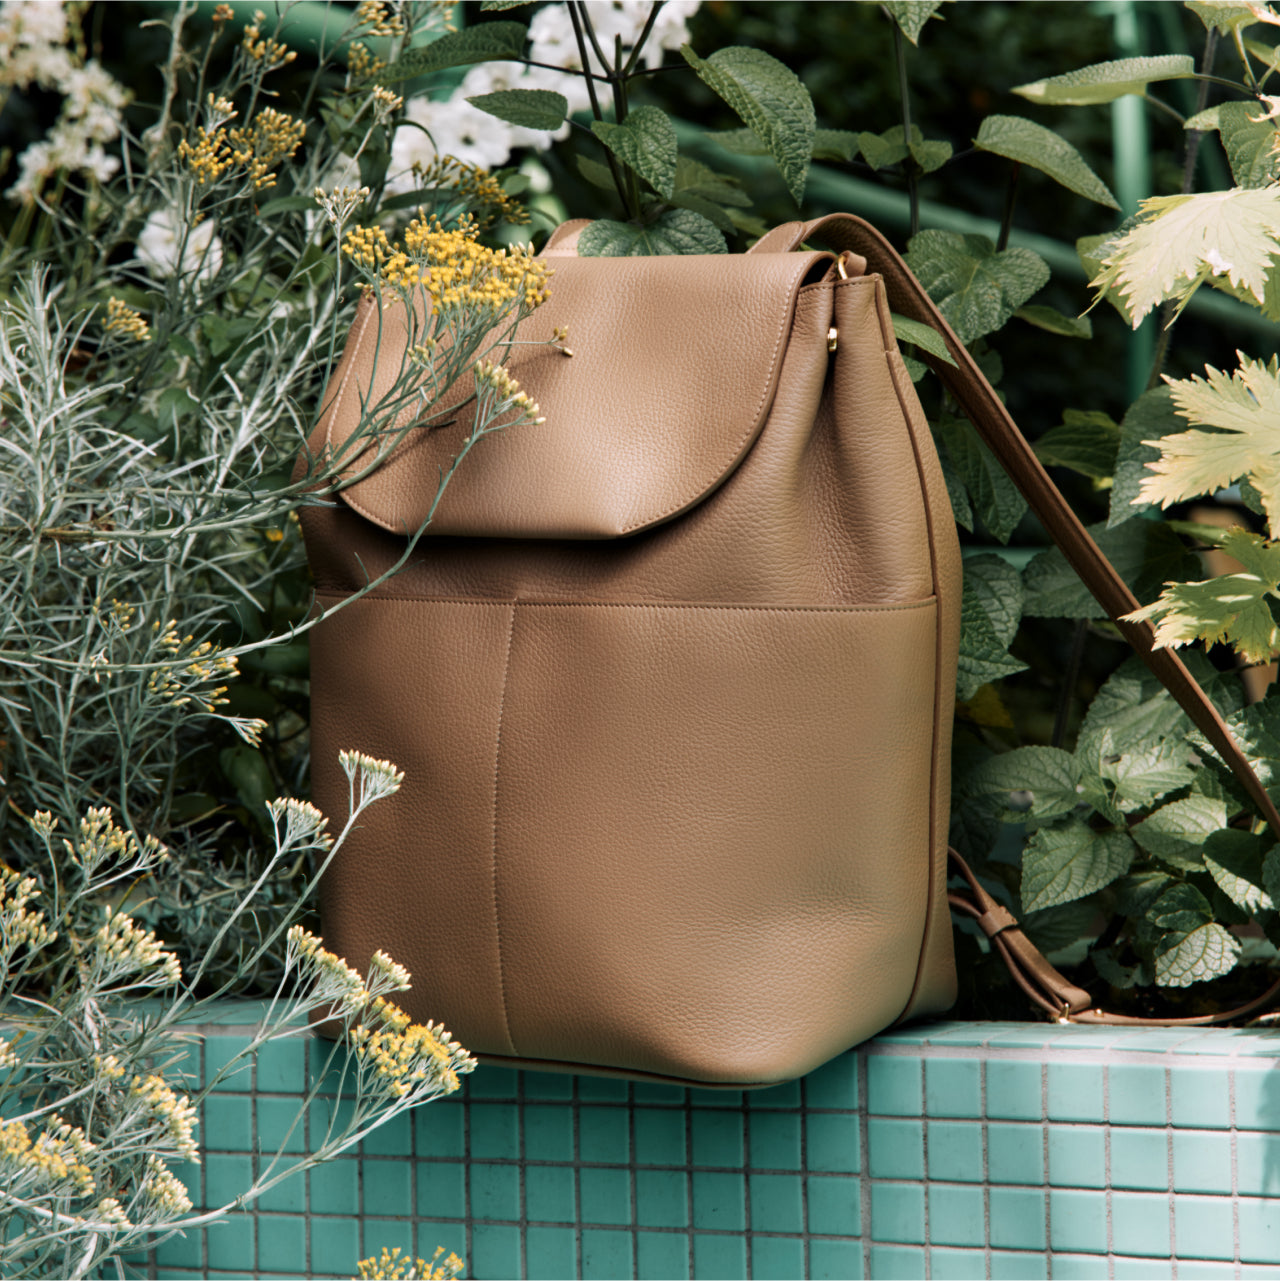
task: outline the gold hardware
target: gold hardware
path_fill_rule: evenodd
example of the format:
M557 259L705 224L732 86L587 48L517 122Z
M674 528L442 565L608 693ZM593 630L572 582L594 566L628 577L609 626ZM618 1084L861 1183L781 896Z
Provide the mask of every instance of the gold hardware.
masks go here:
M838 333L837 328L833 326L828 329L827 338L827 348L828 352L836 352L838 343Z
M843 253L837 260L837 269L839 276L842 280L848 280L849 276L845 267Z

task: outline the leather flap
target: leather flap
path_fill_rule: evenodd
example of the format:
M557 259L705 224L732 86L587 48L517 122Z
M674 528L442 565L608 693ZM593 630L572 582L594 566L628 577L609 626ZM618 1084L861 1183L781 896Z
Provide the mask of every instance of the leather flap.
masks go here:
M628 535L665 521L698 503L731 473L759 433L773 402L799 288L824 275L834 260L825 252L669 257L555 259L550 299L521 326L520 339L546 342L557 326L568 326L570 355L544 345L514 347L506 366L545 414L546 423L503 430L481 440L458 468L438 507L427 534L533 538L598 539ZM376 472L342 492L349 506L386 530L407 535L426 520L441 476L467 437L472 411L466 406L453 421L413 430ZM361 409L387 395L398 371L408 328L403 308L382 311L372 300L361 303L330 408L327 441L337 447L355 431ZM463 375L455 400L470 393L470 375Z

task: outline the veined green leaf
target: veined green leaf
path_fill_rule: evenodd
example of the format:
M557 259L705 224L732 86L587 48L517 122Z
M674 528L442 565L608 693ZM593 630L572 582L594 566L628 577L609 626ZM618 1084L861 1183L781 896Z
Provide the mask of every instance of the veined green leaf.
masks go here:
M1228 727L1239 744L1251 766L1264 786L1273 797L1280 795L1280 699L1266 698L1259 702L1240 709L1226 717Z
M961 701L971 698L980 687L1005 676L1025 669L1026 665L1008 654L1006 645L1000 642L979 594L971 584L966 581L962 597L961 630L957 677L956 698Z
M812 145L812 158L819 160L850 162L857 156L859 150L858 135L851 131L828 129L816 129Z
M1077 238L1076 250L1086 277L1090 281L1096 280L1102 270L1102 261L1114 248L1123 234L1136 223L1136 219L1128 219L1114 232ZM1100 301L1105 301L1113 307L1130 326L1134 325L1133 312L1119 289L1114 286L1103 286L1091 305L1090 310Z
M1206 132L1218 131L1220 124L1219 114L1221 106L1214 106L1197 113L1185 121L1183 126L1185 130L1196 130Z
M605 165L584 155L576 155L575 160L581 176L592 185L611 192L616 189L609 168Z
M816 126L813 104L807 88L789 68L762 50L735 46L719 49L706 59L700 59L687 44L680 51L701 79L731 107L764 144L776 163L791 194L798 204L802 198L811 157Z
M1224 927L1214 922L1209 922L1188 933L1169 936L1162 940L1155 956L1155 981L1158 986L1184 986L1222 976L1234 969L1240 955L1241 945Z
M1280 46L1270 45L1255 40L1245 40L1244 44L1247 51L1260 61L1263 65L1273 70L1280 69Z
M597 220L583 230L578 242L578 253L582 256L650 256L676 254L727 253L727 248L723 236L706 218L690 210L674 209L662 214L655 222L643 225Z
M689 157L678 155L675 176L675 189L722 205L745 208L751 207L752 201L736 179L720 173Z
M1004 646L1011 644L1017 632L1022 612L1023 589L1020 575L1017 570L1001 557L989 554L967 558L964 563L964 581L966 586L972 588L991 624L997 639Z
M964 343L969 343L1001 327L1049 278L1049 269L1041 258L1027 249L1015 248L997 252L993 243L986 237L933 229L920 232L910 242L906 261Z
M1280 252L1280 189L1270 187L1151 198L1142 202L1138 223L1111 245L1091 286L1103 290L1115 288L1126 300L1134 325L1166 298L1176 298L1182 306L1205 280L1219 275L1235 288L1245 290L1259 306L1265 301L1267 276L1273 260Z
M467 102L490 115L517 126L537 130L553 131L563 126L569 110L567 99L560 93L537 89L511 89L467 97Z
M945 363L954 367L956 363L952 357L941 334L930 325L893 313L891 319L895 335L900 343L910 343L922 348Z
M1260 109L1255 102L1233 102L1222 104L1218 109L1220 134L1236 184L1243 188L1261 188L1280 179L1280 132L1274 119L1260 118Z
M920 33L927 22L936 15L944 0L886 0L883 6L906 37L913 44L917 44Z
M1262 22L1274 24L1280 23L1280 19L1267 3L1216 3L1211 0L1186 0L1185 6L1199 17L1207 30L1216 29L1220 35L1229 36L1236 30Z
M1027 914L1019 923L1023 932L1044 955L1055 952L1091 935L1093 926L1098 913L1094 905L1077 901Z
M708 131L703 136L716 143L732 154L748 156L766 156L770 154L768 148L750 128L742 128L733 130Z
M1041 305L1028 305L1020 308L1014 313L1016 318L1048 332L1067 337L1086 339L1092 338L1092 324L1088 316L1073 317L1065 314L1052 307Z
M736 229L733 221L723 206L696 194L688 189L676 191L667 202L676 207L689 210L705 218L724 234L733 235Z
M953 153L950 143L940 140L926 140L918 126L912 125L909 138L903 126L898 124L878 135L863 131L856 135L857 149L861 151L865 161L875 170L900 162L910 155L924 173L932 172L948 161Z
M1269 836L1225 828L1209 835L1204 844L1204 863L1217 884L1235 904L1250 914L1274 909L1275 904L1265 887L1264 860L1267 853L1276 847Z
M1065 467L1095 479L1109 479L1114 472L1120 440L1120 427L1107 415L1098 411L1082 411L1069 409L1064 411L1062 424L1050 429L1037 439L1034 445L1036 455L1044 465Z
M1076 900L1105 887L1128 871L1134 852L1133 841L1123 832L1098 832L1074 817L1060 826L1039 829L1033 834L1024 851L1021 895L1023 911L1029 912Z
M996 115L985 118L974 141L977 147L1040 170L1071 191L1111 208L1120 208L1112 193L1073 146L1055 132L1029 120L1003 115Z
M482 23L446 34L429 44L406 51L397 61L378 73L378 81L386 85L453 67L495 60L509 60L522 56L527 34L526 26L518 22L497 21Z
M1194 59L1185 55L1166 55L1162 56L1131 58L1095 64L1062 75L1016 87L1012 91L1031 101L1056 105L1085 105L1108 102L1128 94L1142 94L1149 83L1171 79L1188 78L1196 74Z
M1144 392L1130 407L1121 423L1120 438L1110 502L1108 528L1114 528L1135 516L1146 506L1139 498L1139 491L1147 475L1147 465L1160 457L1160 447L1145 442L1160 441L1166 436L1186 430L1186 422L1177 415L1168 385Z
M610 150L654 188L660 196L669 200L674 190L678 147L675 129L666 113L654 106L642 106L633 110L622 124L599 121L592 122L592 130Z
M991 535L1005 544L1027 509L1026 501L967 419L947 419L938 424L936 433L953 471L963 484L976 514Z
M1165 739L1159 743L1135 749L1126 747L1099 760L1097 766L1102 777L1112 785L1112 802L1124 815L1146 807L1162 797L1191 783L1194 777L1193 753L1185 743L1175 739Z
M990 758L972 773L968 787L972 793L999 796L1010 820L1036 820L1043 822L1069 815L1084 803L1081 791L1081 765L1073 755L1061 749L1038 745L1017 748Z
M1131 829L1131 835L1143 849L1184 872L1203 868L1202 851L1206 839L1226 826L1226 808L1223 800L1202 796L1191 796L1182 800L1171 802L1154 811L1149 817Z

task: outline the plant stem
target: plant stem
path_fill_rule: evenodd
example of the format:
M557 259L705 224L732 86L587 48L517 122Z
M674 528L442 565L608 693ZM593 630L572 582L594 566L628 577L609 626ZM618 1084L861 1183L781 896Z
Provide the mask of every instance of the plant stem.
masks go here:
M904 146L911 147L912 125L904 39L896 20L893 25L895 56L897 64L904 133ZM910 213L910 237L914 238L919 230L919 209L918 176L914 159L909 152L904 167L907 179Z
M621 37L615 34L614 65L609 77L614 101L616 123L621 124L626 120L629 110L627 91L623 70L623 62ZM633 168L628 165L624 170L627 182L628 197L632 206L638 213L641 206L641 196L638 177Z
M636 41L629 58L626 63L621 69L622 78L629 78L642 51L650 36L663 2L663 0L653 0L646 22Z
M1051 740L1051 745L1056 748L1061 747L1065 737L1076 685L1079 679L1088 631L1088 620L1081 619L1076 622L1071 651L1068 660Z
M1021 162L1015 161L1012 167L1007 187L1001 225L996 246L997 253L1006 249L1011 231L1013 216L1016 203L1018 183L1022 166Z
M626 184L613 153L604 147L606 160L617 191L624 208L625 216L630 219L638 215L638 210L633 210L629 202ZM579 4L571 0L567 6L574 32L584 73L589 72L590 63L583 31L583 15L579 15ZM604 116L596 93L593 76L587 73L586 82L592 111L596 121L604 121Z

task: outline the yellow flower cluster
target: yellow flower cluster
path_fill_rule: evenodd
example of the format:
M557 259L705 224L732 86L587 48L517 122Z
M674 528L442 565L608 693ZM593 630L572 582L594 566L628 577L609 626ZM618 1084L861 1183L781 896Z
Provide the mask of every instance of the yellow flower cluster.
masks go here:
M108 318L105 327L107 333L130 337L139 342L144 342L150 339L151 333L147 323L140 313L126 305L121 299L112 296L108 298L107 309Z
M212 184L235 166L245 167L256 191L273 184L277 180L273 168L280 160L291 158L305 135L305 123L269 107L258 112L251 127L228 129L224 124L201 130L194 145L184 139L179 142L179 154L191 170L199 185Z
M245 27L243 35L243 47L250 58L263 64L268 71L292 62L296 59L296 53L287 49L286 45L270 36L264 37L261 32L261 24L266 20L266 14L258 9L253 16L253 22Z
M371 1010L381 1026L375 1030L363 1024L349 1033L357 1057L372 1070L378 1085L394 1097L401 1098L416 1086L436 1087L446 1094L459 1088L459 1074L472 1071L477 1062L437 1023L413 1024L399 1007L378 996L371 1004Z
M4 1038L0 1038L0 1069L12 1069L18 1065L18 1058L12 1047L11 1043Z
M349 47L348 58L348 68L352 77L356 79L374 78L387 68L387 62L374 56L362 42L355 42Z
M131 1084L130 1093L153 1120L159 1122L180 1155L194 1162L199 1162L199 1155L193 1132L198 1120L196 1109L184 1098L180 1098L159 1075L148 1075L147 1077L135 1076Z
M492 388L505 403L501 412L508 408L517 408L537 425L546 421L540 414L540 407L520 387L503 366L487 361L478 361L473 368L478 390L484 386Z
M289 948L300 969L309 970L318 980L316 994L321 1001L330 1001L349 1012L360 1010L370 999L370 995L360 975L335 954L323 948L319 939L301 926L295 924L286 932Z
M25 944L34 950L45 947L57 939L58 933L49 929L43 911L30 909L27 904L41 893L34 878L20 876L5 865L0 864L0 948L0 955L8 955L18 946Z
M308 842L326 849L332 847L333 839L324 831L329 820L312 803L291 798L279 798L269 802L267 806L277 826L284 820L284 834L280 841L281 847L303 842Z
M450 1253L441 1261L445 1247L438 1247L431 1261L404 1255L399 1247L389 1250L384 1246L380 1257L361 1260L357 1264L361 1281L452 1281L461 1274L465 1264L456 1254Z
M121 1080L125 1074L124 1069L115 1055L94 1055L92 1061L96 1071L109 1080Z
M513 304L531 311L549 297L548 278L551 274L545 262L535 259L527 247L494 250L478 243L479 226L466 218L455 228L447 229L436 220L412 219L404 234L403 244L390 244L379 227L352 228L344 240L343 250L355 263L375 271L380 281L405 292L418 288L430 297L433 315L455 309L483 309L496 316Z
M141 1187L142 1195L165 1216L183 1215L193 1207L187 1189L158 1156L151 1152L147 1159L147 1171Z
M106 919L93 938L107 964L108 971L116 975L134 970L144 971L153 970L157 971L152 981L159 986L171 986L181 981L181 966L175 954L162 949L153 931L140 928L131 917L108 906Z
M133 1226L128 1219L122 1207L117 1199L113 1197L108 1197L100 1200L96 1207L96 1221L106 1226L126 1230Z
M382 124L387 124L392 115L403 106L404 101L403 97L380 85L376 85L373 89L371 95L374 106L375 117Z
M180 676L196 681L211 680L224 675L238 676L238 659L233 655L221 655L214 643L205 641L186 652L184 665L177 669L163 668L155 671L148 677L147 688L150 693L178 708L192 702L202 711L212 712L216 706L225 704L227 686L222 685L203 693L196 692L185 686ZM166 622L157 643L176 657L194 640L194 635L180 636L175 621ZM155 631L162 631L158 621L152 624Z
M470 165L451 155L438 156L429 165L415 167L422 187L454 189L478 211L479 225L483 231L501 219L516 226L526 224L531 220L527 208L504 189L498 179L481 167Z
M396 37L405 34L405 26L401 15L383 0L362 0L356 11L355 24L357 28L365 28L368 35L384 37Z
M115 825L109 807L89 808L80 822L78 842L74 845L64 838L63 845L70 857L81 866L91 871L98 864L108 859L135 860L141 855L145 862L161 861L168 856L168 849L155 836L147 835L140 848L135 836Z
M48 1128L33 1141L24 1122L17 1120L0 1124L0 1164L12 1164L18 1172L47 1185L71 1181L80 1195L88 1196L94 1191L95 1183L89 1164L94 1148L79 1127L71 1127L55 1114Z

